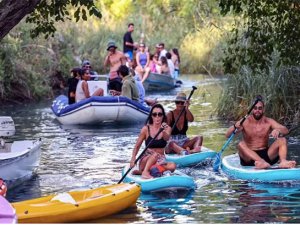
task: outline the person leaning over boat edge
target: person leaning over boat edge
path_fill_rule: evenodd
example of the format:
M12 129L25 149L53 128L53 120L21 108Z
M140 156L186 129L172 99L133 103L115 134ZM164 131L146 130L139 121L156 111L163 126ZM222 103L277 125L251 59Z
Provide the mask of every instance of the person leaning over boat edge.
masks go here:
M295 161L290 161L286 160L287 154L287 141L285 137L281 136L288 134L288 129L274 120L265 116L265 105L263 100L259 100L252 110L252 114L246 119L242 125L240 125L241 120L237 122L227 130L226 137L229 137L233 131L237 128L237 133L242 133L243 137L242 141L239 142L237 147L240 158L240 162L242 166L254 166L259 169L267 168L279 161L279 168L291 168L295 167L296 163ZM270 146L269 144L269 135L276 139Z
M166 149L166 153L170 153L174 152L178 154L190 154L200 152L203 141L203 136L197 136L191 139L187 137L186 133L188 129L188 122L194 122L194 117L189 108L190 103L187 101L186 94L181 92L176 95L175 102L176 106L175 110L169 111L167 115L167 121L169 126L173 128L175 122L184 107L185 107L185 112L181 116L176 125L172 131L171 135L172 135L169 143Z
M148 148L141 158L139 162L139 170L133 172L133 174L141 174L143 179L149 179L154 177L150 173L156 172L151 170L154 168L152 166L157 164L162 165L169 170L174 171L176 167L176 164L171 162L166 163L165 159L164 150L170 137L171 132L171 128L167 125L166 120L166 116L164 108L161 104L155 104L151 109L145 125L142 128L134 148L132 153L132 157L130 163L130 167L133 168L136 158L136 156L143 142L145 141L145 143ZM156 135L159 131L161 127L163 130L156 139L152 140Z

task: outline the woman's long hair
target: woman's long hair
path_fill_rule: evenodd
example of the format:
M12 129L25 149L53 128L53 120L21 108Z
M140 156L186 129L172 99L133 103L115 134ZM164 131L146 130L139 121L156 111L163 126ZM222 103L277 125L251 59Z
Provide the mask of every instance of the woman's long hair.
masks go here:
M163 114L163 118L162 122L166 122L166 116L165 111L162 105L160 104L156 104L154 105L153 105L151 109L147 119L145 123L145 125L149 124L153 124L153 122L152 113L155 108L157 108L161 109Z
M173 48L172 50L175 55L177 55L178 59L179 64L180 62L180 58L179 53L177 48Z

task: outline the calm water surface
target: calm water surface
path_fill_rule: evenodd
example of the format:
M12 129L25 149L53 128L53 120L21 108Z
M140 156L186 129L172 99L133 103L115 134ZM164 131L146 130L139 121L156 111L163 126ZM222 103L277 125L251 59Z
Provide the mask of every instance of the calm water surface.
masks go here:
M50 194L78 189L95 188L103 185L117 183L121 177L121 170L129 162L134 145L142 125L127 126L109 125L85 126L63 126L57 122L50 108L51 100L36 104L25 104L21 106L1 106L0 115L13 117L16 125L16 140L41 138L43 142L40 166L36 174L32 179L13 189L9 190L8 199L13 202L34 198ZM194 167L181 170L193 177L197 184L197 189L189 193L142 194L136 205L118 214L94 221L86 222L101 223L265 223L300 223L300 184L264 184L230 180L225 175L212 172L211 162ZM188 133L191 136L199 134L204 135L204 145L219 152L226 140L224 134L229 125L223 121L218 120L214 113L221 89L222 80L200 75L181 76L184 83L182 87L166 93L149 93L151 98L157 97L164 105L167 111L174 107L173 99L177 92L183 91L190 94L192 84L198 87L192 98L191 109L195 116L195 122L191 123ZM289 156L300 162L299 156L300 136L289 137ZM223 155L234 153L237 137Z

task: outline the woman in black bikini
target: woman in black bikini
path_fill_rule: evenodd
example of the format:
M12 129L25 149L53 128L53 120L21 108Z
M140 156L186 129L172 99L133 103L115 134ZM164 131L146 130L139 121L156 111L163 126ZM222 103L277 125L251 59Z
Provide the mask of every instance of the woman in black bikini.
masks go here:
M170 137L171 133L171 128L167 125L166 120L166 115L163 106L160 104L155 104L152 108L148 117L146 121L146 125L142 129L138 138L132 154L132 157L130 162L130 166L133 167L135 162L136 156L144 140L148 148L141 158L139 162L139 170L142 171L142 178L148 179L152 178L150 171L151 166L155 164L163 165L169 170L174 171L177 166L173 163L166 163L165 161L164 150ZM154 136L158 133L160 128L164 129L158 136L155 140L152 140Z
M181 92L182 93L178 93L175 99L176 109L171 111L167 114L167 120L169 127L173 127L175 122L177 118L180 114L184 106L185 107L185 111L181 116L176 125L172 131L170 141L168 146L165 153L172 153L174 152L178 154L190 154L200 152L203 141L203 136L197 136L192 138L188 138L187 135L188 126L188 122L194 122L194 117L189 108L189 102L186 97L185 93Z

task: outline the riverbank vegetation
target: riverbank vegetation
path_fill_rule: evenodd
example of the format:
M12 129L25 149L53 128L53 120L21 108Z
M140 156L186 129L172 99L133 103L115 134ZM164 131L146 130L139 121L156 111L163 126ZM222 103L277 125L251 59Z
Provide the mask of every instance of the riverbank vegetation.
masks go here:
M256 1L234 0L230 1L226 0L220 0L221 12L224 15L235 15L235 19L234 28L225 50L224 67L225 72L228 76L228 80L225 85L224 91L220 99L218 110L218 115L237 120L237 119L244 115L256 95L260 94L264 96L267 106L267 114L277 119L286 124L295 124L299 123L300 117L300 66L300 5L298 1L282 0L284 1L272 1L264 0Z
M108 69L103 67L104 58L107 53L106 48L108 41L112 40L116 41L118 48L122 50L122 39L129 22L134 22L135 30L132 36L135 42L139 42L142 35L146 44L153 53L156 43L164 42L167 49L178 47L182 59L181 70L182 74L196 74L208 72L212 74L225 74L228 78L225 84L218 108L218 115L225 118L236 119L244 114L254 96L258 93L264 95L267 104L273 106L268 108L268 114L286 122L295 120L299 114L299 56L300 46L299 41L300 23L299 12L300 8L296 1L287 0L276 2L264 0L259 1L217 0L162 1L138 0L133 2L129 0L119 1L93 1L101 13L101 18L93 17L86 13L87 21L66 20L55 24L57 30L54 36L49 35L46 39L41 35L32 40L29 31L35 27L23 21L10 32L0 43L0 101L12 101L19 102L37 100L45 98L53 98L55 94L53 90L63 87L72 67L81 66L82 60L89 59L94 70L101 74L106 73ZM68 12L75 13L75 8L69 7Z

